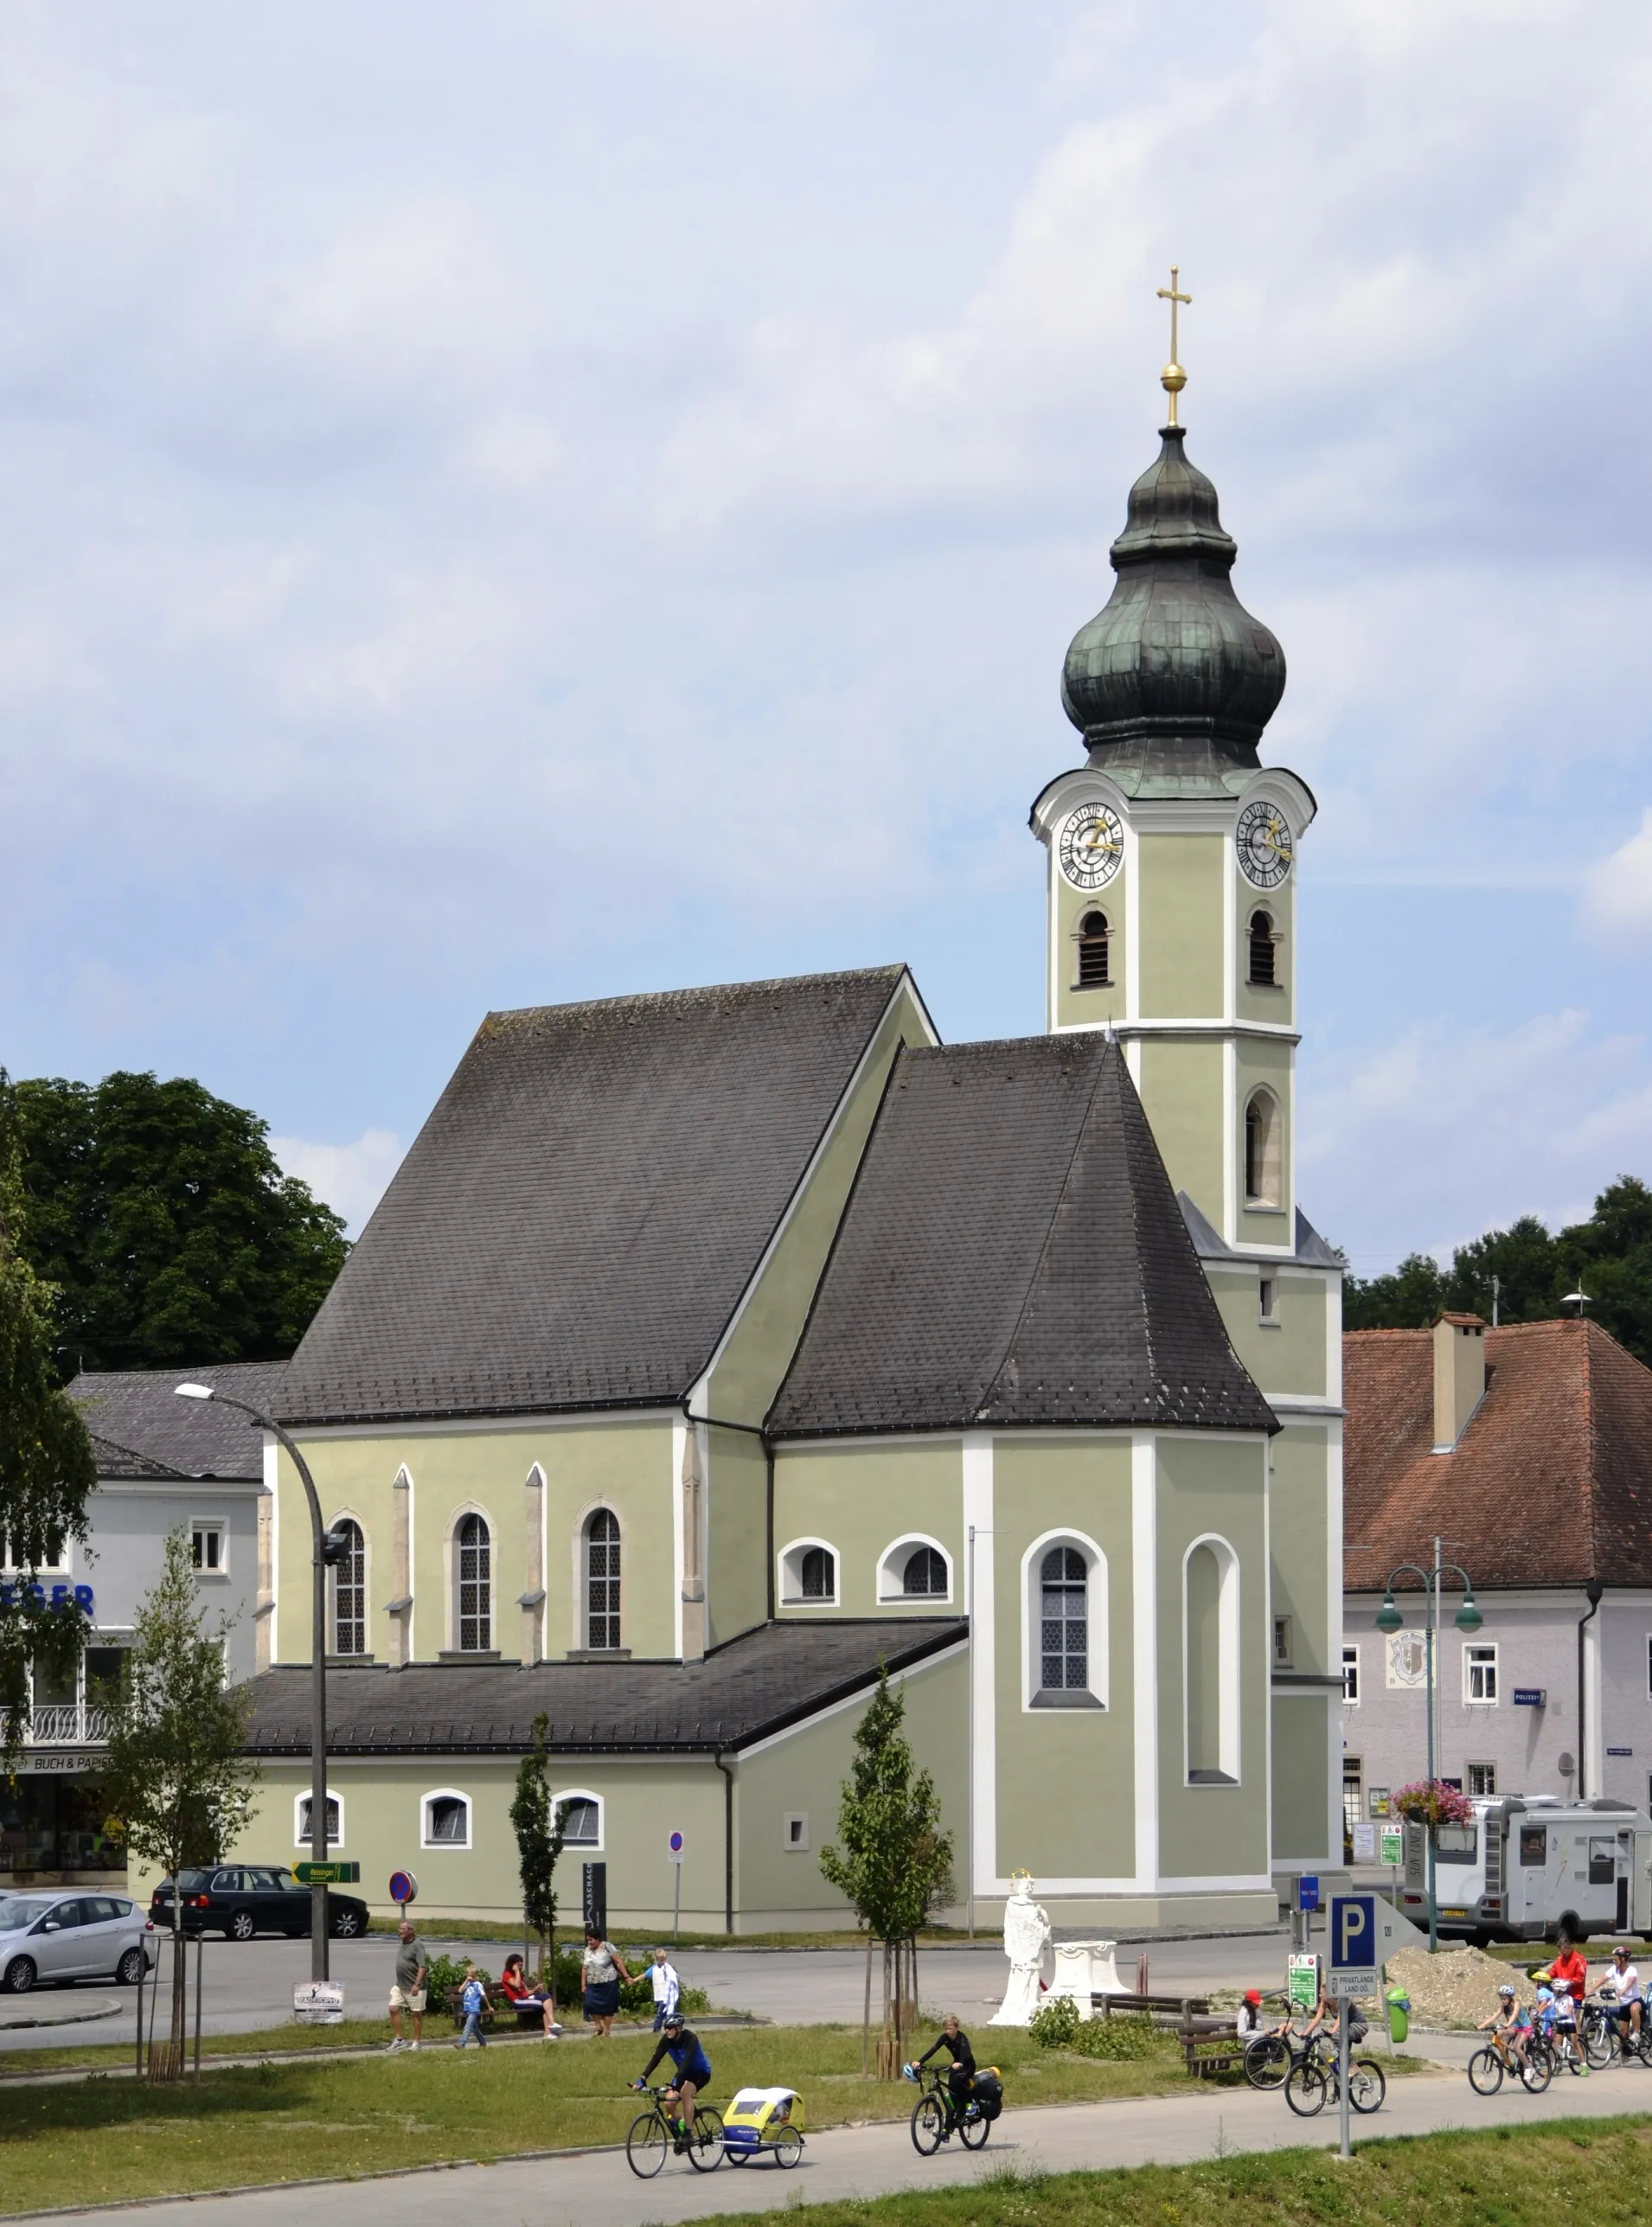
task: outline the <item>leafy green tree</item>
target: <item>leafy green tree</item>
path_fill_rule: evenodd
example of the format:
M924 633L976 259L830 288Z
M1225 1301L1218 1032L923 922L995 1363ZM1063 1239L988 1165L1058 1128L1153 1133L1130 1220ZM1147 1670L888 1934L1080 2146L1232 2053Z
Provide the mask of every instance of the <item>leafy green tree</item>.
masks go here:
M170 2037L167 2045L150 2044L150 2077L175 2080L182 2070L185 2022L184 1965L182 1952L182 1901L175 1885L183 1867L219 1862L252 1820L259 1768L244 1753L249 1692L228 1685L223 1641L229 1623L219 1615L210 1629L198 1600L189 1528L180 1525L165 1539L161 1576L139 1606L122 1679L110 1698L111 1725L104 1773L106 1795L131 1856L168 1874L175 1882Z
M851 1903L868 1936L861 2072L868 2071L873 1942L883 1945L883 2019L878 2052L878 2077L897 2078L917 2013L916 1935L951 1894L952 1836L940 1830L940 1802L930 1772L914 1770L912 1750L903 1733L905 1699L880 1665L877 1688L854 1737L857 1751L851 1775L841 1789L839 1832L843 1849L829 1845L819 1857L822 1873Z
M557 1906L554 1880L555 1866L563 1849L568 1805L558 1804L553 1817L548 1787L547 1759L545 1741L549 1719L541 1712L532 1721L533 1749L520 1761L509 1815L517 1842L525 1928L540 1941L540 1971L545 1975L555 2011L554 1942Z
M17 1092L28 1206L27 1252L38 1274L58 1286L61 1373L283 1358L293 1350L337 1273L347 1252L341 1219L280 1168L267 1143L267 1123L183 1078L162 1082L152 1073L113 1072L94 1086L58 1079L22 1082Z
M1427 1255L1413 1254L1404 1259L1395 1271L1367 1280L1350 1276L1345 1281L1343 1321L1347 1329L1425 1327L1441 1312L1444 1303L1444 1280L1436 1262Z
M22 1250L26 1231L16 1091L0 1069L0 1561L18 1573L0 1586L0 1766L12 1763L22 1741L28 1707L29 1665L60 1680L72 1673L86 1640L88 1621L72 1599L53 1603L51 1585L38 1580L39 1570L58 1564L66 1540L85 1537L86 1499L95 1481L94 1461L83 1418L58 1384L54 1290L35 1274Z

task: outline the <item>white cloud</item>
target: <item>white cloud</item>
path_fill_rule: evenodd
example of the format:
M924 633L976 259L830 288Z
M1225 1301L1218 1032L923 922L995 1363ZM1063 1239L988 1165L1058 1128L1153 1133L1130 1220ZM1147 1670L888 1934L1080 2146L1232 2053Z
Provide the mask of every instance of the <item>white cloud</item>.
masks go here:
M1587 1216L1598 1192L1622 1173L1642 1171L1652 1120L1652 1063L1643 1040L1591 1036L1586 1013L1573 1009L1536 1016L1514 1028L1457 1031L1437 1023L1329 1066L1315 1076L1302 1098L1299 1188L1311 1220L1348 1252L1355 1272L1368 1276L1392 1266L1407 1251L1425 1251L1447 1258L1453 1247L1530 1213L1555 1227Z
M369 1129L350 1144L333 1145L293 1137L271 1137L271 1147L284 1171L306 1183L314 1195L344 1218L349 1235L355 1236L375 1209L405 1152L397 1136L385 1129Z
M1630 940L1637 942L1652 933L1652 807L1644 811L1640 829L1591 871L1585 889L1585 917L1603 939L1617 944Z

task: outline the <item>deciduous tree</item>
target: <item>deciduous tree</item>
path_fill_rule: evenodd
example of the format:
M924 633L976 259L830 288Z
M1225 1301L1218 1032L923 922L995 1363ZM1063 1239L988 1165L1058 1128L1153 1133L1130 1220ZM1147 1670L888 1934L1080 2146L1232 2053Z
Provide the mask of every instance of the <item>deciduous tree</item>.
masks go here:
M553 1816L545 1742L548 1719L542 1712L532 1721L533 1750L520 1761L509 1815L517 1842L525 1928L540 1941L540 1967L555 2009L554 1938L556 1918L555 1866L563 1847L568 1804L557 1804Z

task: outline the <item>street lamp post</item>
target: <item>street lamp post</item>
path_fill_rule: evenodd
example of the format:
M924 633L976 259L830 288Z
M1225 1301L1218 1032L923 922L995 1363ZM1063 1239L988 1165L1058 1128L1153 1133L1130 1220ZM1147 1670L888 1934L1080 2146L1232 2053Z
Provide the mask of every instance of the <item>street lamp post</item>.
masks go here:
M176 1395L200 1400L215 1399L247 1415L255 1424L270 1432L291 1456L306 1494L312 1529L312 1682L311 1849L312 1861L319 1867L327 1862L327 1728L325 1689L326 1571L341 1556L343 1543L324 1529L317 1488L301 1450L285 1430L261 1410L206 1385L189 1381L175 1387ZM327 1886L321 1878L311 1880L311 1976L323 1981L330 1977L330 1925Z
M1388 1635L1402 1629L1404 1619L1393 1599L1395 1578L1414 1574L1424 1585L1425 1609L1426 1734L1427 1778L1431 1795L1436 1783L1435 1722L1435 1638L1439 1621L1440 1596L1444 1575L1449 1571L1462 1580L1465 1597L1454 1618L1457 1628L1468 1632L1480 1629L1484 1619L1474 1599L1472 1579L1460 1565L1442 1563L1443 1539L1435 1537L1432 1571L1412 1565L1400 1565L1390 1572L1385 1590L1385 1602L1375 1620L1377 1628ZM1437 1949L1435 1831L1431 1822L1426 1827L1429 1952Z

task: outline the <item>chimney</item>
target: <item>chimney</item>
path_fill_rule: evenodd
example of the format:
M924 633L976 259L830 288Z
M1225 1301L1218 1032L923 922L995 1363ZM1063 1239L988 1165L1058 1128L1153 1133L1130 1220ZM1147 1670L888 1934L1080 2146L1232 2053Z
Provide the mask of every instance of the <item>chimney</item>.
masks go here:
M1485 1393L1485 1322L1476 1315L1442 1314L1433 1326L1434 1454L1453 1451Z

